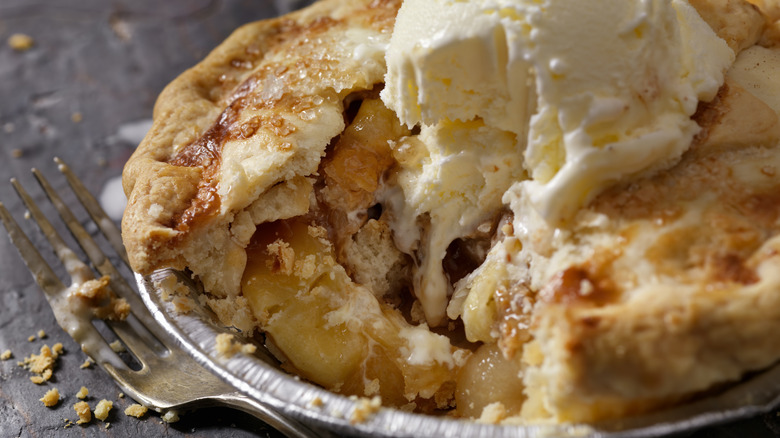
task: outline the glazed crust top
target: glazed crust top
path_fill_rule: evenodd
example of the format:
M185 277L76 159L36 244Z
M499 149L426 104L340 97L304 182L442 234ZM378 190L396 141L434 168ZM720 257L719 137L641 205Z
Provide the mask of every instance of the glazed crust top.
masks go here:
M190 268L218 293L235 293L243 267L241 251L253 226L243 217L240 225L231 226L239 214L273 187L285 186L300 197L306 194L299 178L314 174L329 142L343 130L343 100L352 92L369 89L384 78L383 44L389 37L400 0L325 0L305 9L280 18L252 23L239 28L204 60L168 85L155 103L153 126L125 167L122 179L128 203L122 224L124 239L133 269L144 274L161 267ZM265 221L292 214L265 212ZM206 234L209 248L200 244ZM215 279L209 272L220 272ZM213 260L220 257L230 262Z

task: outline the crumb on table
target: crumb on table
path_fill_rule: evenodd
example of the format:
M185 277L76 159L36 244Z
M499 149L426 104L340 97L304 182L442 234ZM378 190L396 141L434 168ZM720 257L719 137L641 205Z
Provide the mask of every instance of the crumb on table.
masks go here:
M35 384L41 384L52 377L55 360L63 353L63 347L61 343L57 343L50 347L47 344L42 346L39 354L32 354L17 364L36 375L30 378Z
M102 421L106 420L108 416L110 411L113 407L113 402L108 400L103 399L98 402L95 408L94 413L96 418Z
M82 386L76 395L77 398L82 400L86 398L87 397L89 393L88 389L84 386Z
M90 408L87 402L81 401L73 405L73 407L79 417L77 424L81 424L90 423L92 415L91 414Z
M44 394L44 396L39 400L47 407L52 407L56 405L59 401L60 395L57 388L52 388Z
M0 360L4 360L3 361L11 359L13 355L10 349L7 349L1 353L0 354Z
M146 414L148 410L145 406L138 404L133 404L129 406L124 410L125 415L140 418Z
M39 375L29 377L31 381L36 384L42 384L45 382L50 380L53 374L53 373L52 369L46 369Z
M34 39L30 36L25 34L20 33L16 33L11 35L8 39L8 46L14 50L20 52L28 50L33 47L34 43Z

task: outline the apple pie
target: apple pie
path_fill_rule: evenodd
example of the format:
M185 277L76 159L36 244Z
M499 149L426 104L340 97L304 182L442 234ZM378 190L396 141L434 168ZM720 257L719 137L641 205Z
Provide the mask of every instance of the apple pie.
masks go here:
M133 269L143 275L165 267L189 272L204 286L199 301L213 310L222 324L265 343L289 371L338 394L381 397L383 405L414 411L502 421L590 422L630 415L680 403L780 360L780 345L770 333L780 329L780 115L780 56L774 3L733 0L692 0L688 2L735 55L715 98L699 102L692 119L699 130L683 156L670 166L616 181L580 208L564 225L546 220L512 182L529 179L517 133L489 126L482 118L446 121L434 129L403 123L382 98L387 70L385 56L402 0L323 0L301 11L241 27L199 64L182 74L161 93L154 110L154 125L125 167L123 181L128 202L121 228ZM455 164L451 175L432 175L426 183L440 191L440 200L460 199L456 216L409 208L414 170L438 158ZM468 142L474 155L459 154ZM445 291L432 299L425 289ZM425 146L433 142L443 145L439 151Z

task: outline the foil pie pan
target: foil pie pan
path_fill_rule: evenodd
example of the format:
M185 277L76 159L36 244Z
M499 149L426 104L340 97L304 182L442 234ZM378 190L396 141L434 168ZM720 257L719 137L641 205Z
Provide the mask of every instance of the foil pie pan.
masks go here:
M276 359L260 344L255 355L238 354L226 360L216 351L216 336L221 333L233 333L217 323L212 313L201 306L186 314L175 311L172 303L163 299L164 293L157 285L163 278L173 275L197 294L198 287L186 273L170 270L160 270L148 276L135 275L142 298L154 317L182 348L201 364L251 398L267 403L281 413L318 428L330 431L339 436L392 437L440 437L444 436L514 438L587 437L655 437L692 431L704 427L754 416L769 411L780 404L780 364L762 372L745 377L741 382L687 404L651 414L592 425L503 425L483 424L467 420L410 413L390 408L381 408L363 421L355 422L350 420L354 411L360 409L358 400L333 393L281 370Z

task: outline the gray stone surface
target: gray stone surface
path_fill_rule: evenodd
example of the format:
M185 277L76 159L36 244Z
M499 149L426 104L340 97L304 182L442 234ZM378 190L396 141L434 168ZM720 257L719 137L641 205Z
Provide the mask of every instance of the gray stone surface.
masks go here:
M106 184L119 176L124 163L136 146L127 130L149 119L155 98L165 84L204 56L238 25L298 7L301 0L220 0L115 1L103 0L0 0L0 181L15 175L25 184L39 203L46 205L28 170L34 166L40 168L57 186L65 183L51 159L55 156L64 158L94 193L100 193ZM9 348L15 357L0 363L0 437L130 436L223 437L278 436L261 422L245 414L226 409L206 409L184 415L179 423L165 424L153 413L140 420L127 417L121 412L132 400L121 398L111 379L99 369L79 369L86 357L55 322L51 311L8 239L0 235L0 352ZM709 437L773 436L780 431L775 411L766 415L700 431L688 436ZM64 344L65 353L58 361L52 381L42 385L32 384L29 372L16 365L17 361L56 341ZM78 419L71 406L77 401L75 394L82 385L90 389L89 404L93 407L102 397L114 401L116 408L109 417L109 429L99 422L64 429L64 419ZM6 204L39 246L46 246L34 226L24 220L24 209L8 183L0 182L0 200ZM35 38L34 48L24 52L14 52L5 42L12 33L25 33ZM38 399L51 387L57 387L65 397L56 408L45 408ZM41 329L48 334L44 339L27 340ZM78 209L77 214L87 224L86 215ZM80 123L73 120L75 113L82 114ZM48 205L44 211L55 217ZM56 271L65 278L63 268Z

